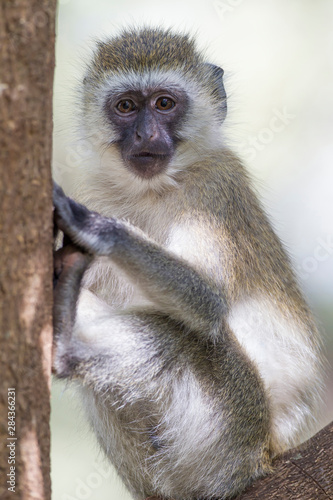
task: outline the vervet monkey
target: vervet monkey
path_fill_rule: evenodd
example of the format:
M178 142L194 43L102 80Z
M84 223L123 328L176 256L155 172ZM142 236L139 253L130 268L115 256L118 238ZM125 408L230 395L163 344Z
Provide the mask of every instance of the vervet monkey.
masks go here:
M315 429L322 384L322 368L319 334L291 269L289 259L257 199L241 161L225 145L219 129L227 113L222 69L206 62L190 36L157 29L126 30L118 36L98 44L81 87L81 124L83 137L95 136L95 157L80 168L77 201L67 198L57 185L54 192L55 222L65 235L65 246L56 253L54 322L55 334L54 369L58 377L78 380L89 419L100 444L135 499L140 500L150 496L177 500L226 499L245 488L251 481L270 470L272 457L304 441Z

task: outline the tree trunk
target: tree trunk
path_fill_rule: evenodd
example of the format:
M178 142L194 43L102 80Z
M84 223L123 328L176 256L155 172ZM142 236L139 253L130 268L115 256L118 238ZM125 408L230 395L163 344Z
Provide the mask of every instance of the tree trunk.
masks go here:
M0 469L0 499L46 500L51 499L49 450L50 446L49 422L50 406L49 402L51 361L52 249L52 203L51 190L52 90L53 84L56 0L0 0L0 226L0 370L0 432L1 442Z

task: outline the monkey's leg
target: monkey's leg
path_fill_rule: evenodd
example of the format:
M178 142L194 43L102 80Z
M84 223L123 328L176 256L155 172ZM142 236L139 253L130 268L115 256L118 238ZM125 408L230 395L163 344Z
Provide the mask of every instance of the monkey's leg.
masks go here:
M144 311L140 313L124 312L117 314L90 292L83 291L79 300L74 330L70 338L57 330L54 368L58 376L76 379L83 387L87 413L101 445L134 496L138 500L154 495L166 498L193 500L216 497L228 490L239 489L265 470L268 449L269 417L263 388L256 374L227 333L222 342L212 343L200 341L194 332L165 316Z
M56 345L60 334L62 340L61 344L67 346L70 342L75 321L76 315L77 303L79 295L81 281L84 273L93 257L83 253L73 244L68 244L54 253L54 293L53 308L54 330L54 344Z
M54 192L54 201L58 226L78 245L93 254L109 256L132 279L141 287L146 295L155 305L157 309L199 332L205 332L204 335L213 337L219 332L221 325L221 320L227 309L226 301L222 290L217 288L213 281L203 277L185 261L160 246L146 236L142 232L120 220L106 218L90 211L85 207L66 197L60 188L56 186Z
M76 306L82 275L90 260L75 247L70 246L57 253L55 262L59 280L55 291L54 320L55 342L54 359L54 370L58 377L77 379L83 386L88 414L101 445L134 496L138 500L155 494L165 498L183 498L187 500L216 497L225 492L239 489L267 467L269 416L263 388L256 372L240 350L231 333L226 328L220 341L214 343L200 341L197 334L168 316L148 310L116 312L89 291L83 289ZM209 465L203 472L202 456Z
M113 361L107 384L120 383L123 377L123 362L130 364L135 364L136 360L134 356L135 352L139 353L140 366L148 365L142 370L142 382L149 372L150 357L158 358L156 349L147 344L147 350L143 351L141 342L147 343L147 339L152 340L155 329L163 334L168 324L173 325L174 321L162 315L145 311L135 314L128 312L117 313L113 309L91 292L87 290L81 290L81 283L83 276L93 257L82 252L79 248L72 244L68 244L56 252L54 256L54 269L55 279L53 316L54 320L55 370L59 377L76 376L80 371L80 365L84 366L83 370L89 379L89 370L84 369L87 360L93 365L96 358L100 363ZM169 346L166 345L164 350L165 356L169 351ZM169 353L174 357L174 351ZM120 365L120 371L116 370ZM148 357L143 356L145 352ZM156 367L156 363L151 364Z

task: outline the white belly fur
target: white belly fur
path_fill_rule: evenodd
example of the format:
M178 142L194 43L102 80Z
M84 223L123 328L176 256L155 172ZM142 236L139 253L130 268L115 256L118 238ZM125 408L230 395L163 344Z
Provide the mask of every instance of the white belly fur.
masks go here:
M296 323L292 317L288 318L284 317L277 307L262 298L250 298L238 303L231 310L229 316L229 324L238 340L252 361L256 364L271 398L273 435L283 449L298 445L312 435L314 431L315 419L312 406L313 400L319 397L320 389L318 370L318 360L301 325Z
M291 317L285 317L276 306L263 297L248 298L234 305L229 313L228 322L235 335L249 357L256 365L270 395L273 419L272 424L273 440L281 445L281 450L296 446L311 436L316 429L316 420L315 409L318 404L321 386L317 354L311 346L303 325ZM98 259L85 280L85 286L89 286L96 281L96 276L100 275L98 290L94 290L102 300L107 302L109 311L138 307L153 306L136 283L131 283L125 273L107 259ZM89 316L89 308L92 316L100 314L99 307L103 307L102 302L92 305L91 301L92 297L82 294L90 303L81 308L86 311L82 316ZM94 323L94 319L85 317L85 331L89 322ZM100 332L101 339L105 336ZM85 302L82 296L80 302Z

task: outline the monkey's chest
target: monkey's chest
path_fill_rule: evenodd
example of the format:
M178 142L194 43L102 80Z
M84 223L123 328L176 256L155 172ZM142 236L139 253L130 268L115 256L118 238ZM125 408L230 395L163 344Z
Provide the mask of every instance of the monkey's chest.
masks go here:
M131 281L126 272L122 270L114 263L104 256L97 259L85 275L83 286L88 289L114 309L125 309L131 306L142 306L148 304L149 300L145 296L140 287L140 283Z

